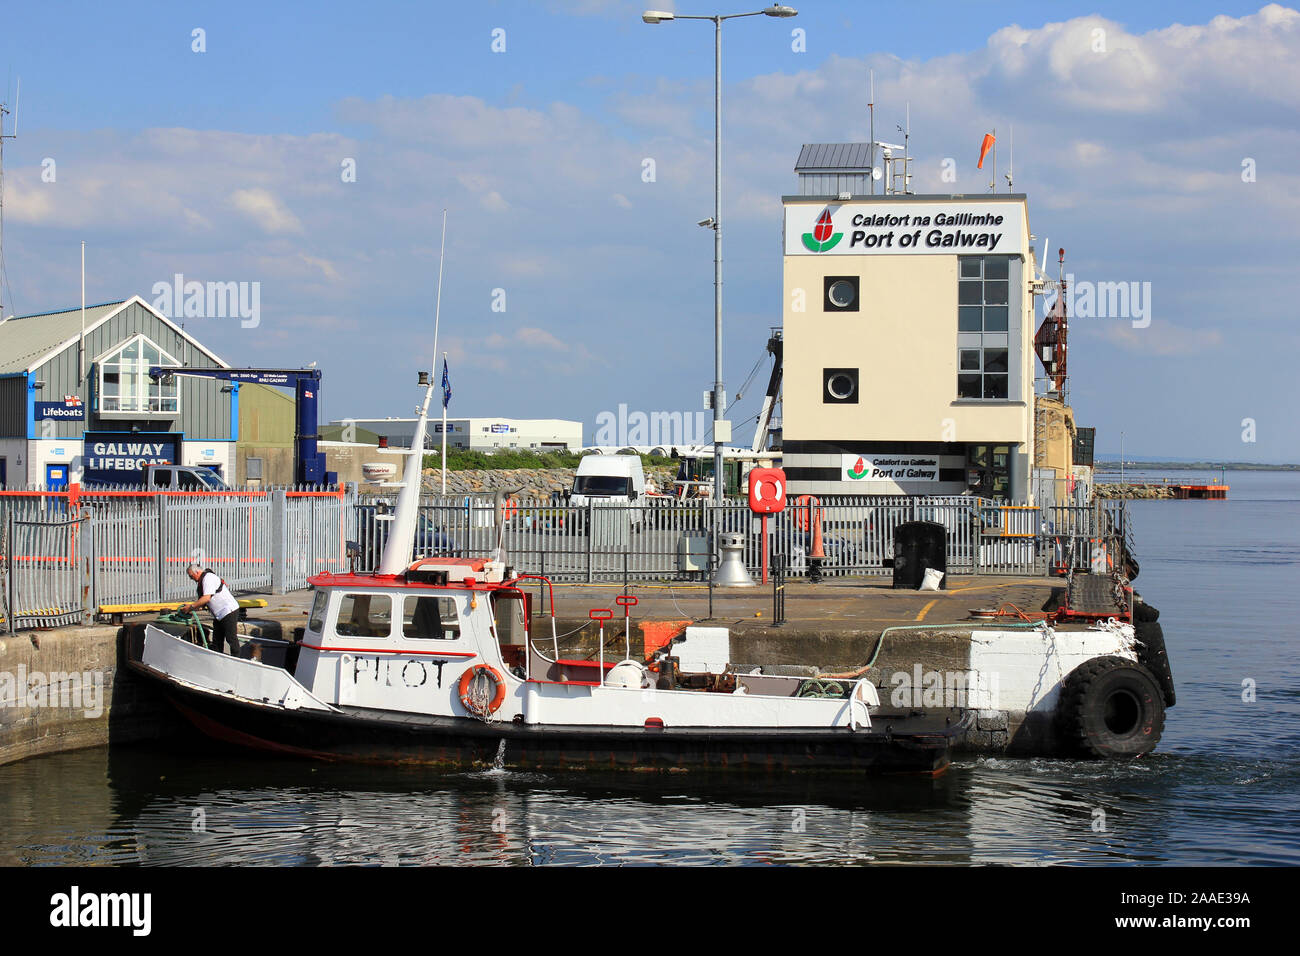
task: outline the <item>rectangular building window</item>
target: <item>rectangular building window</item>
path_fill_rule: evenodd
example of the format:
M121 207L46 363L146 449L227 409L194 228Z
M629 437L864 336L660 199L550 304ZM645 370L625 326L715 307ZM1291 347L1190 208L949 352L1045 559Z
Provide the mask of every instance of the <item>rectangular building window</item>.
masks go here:
M958 322L958 399L1007 399L1009 395L1009 261L1007 257L959 257Z

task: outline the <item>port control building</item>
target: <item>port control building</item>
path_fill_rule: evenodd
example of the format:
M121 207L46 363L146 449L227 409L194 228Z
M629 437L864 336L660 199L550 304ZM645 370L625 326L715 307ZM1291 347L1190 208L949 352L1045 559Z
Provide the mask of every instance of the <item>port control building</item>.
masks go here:
M816 144L804 146L796 166L800 193L784 196L783 267L784 309L783 461L791 493L946 495L974 493L1016 501L1029 501L1034 453L1034 255L1024 194L928 195L872 192L869 144Z

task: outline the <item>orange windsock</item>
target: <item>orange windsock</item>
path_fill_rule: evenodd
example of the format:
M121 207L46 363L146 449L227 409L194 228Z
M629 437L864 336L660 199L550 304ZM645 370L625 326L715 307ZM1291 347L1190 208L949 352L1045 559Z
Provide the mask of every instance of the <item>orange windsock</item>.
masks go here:
M992 134L985 134L980 150L980 154L977 168L982 169L982 165L988 152L993 146L996 140Z

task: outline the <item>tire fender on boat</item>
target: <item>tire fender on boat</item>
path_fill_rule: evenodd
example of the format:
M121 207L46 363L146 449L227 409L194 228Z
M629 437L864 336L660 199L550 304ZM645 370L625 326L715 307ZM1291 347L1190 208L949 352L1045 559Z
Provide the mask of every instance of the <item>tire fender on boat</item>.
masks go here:
M504 701L506 694L506 684L501 674L494 668L486 664L478 664L469 668L462 674L458 686L459 699L463 707L474 716L485 717L496 712ZM484 710L469 692L476 677L482 675L495 682L495 693Z
M1062 731L1068 743L1084 753L1095 757L1110 758L1142 756L1154 750L1163 732L1165 713L1164 695L1158 681L1145 666L1123 658L1107 656L1086 661L1069 674L1062 685L1058 712Z

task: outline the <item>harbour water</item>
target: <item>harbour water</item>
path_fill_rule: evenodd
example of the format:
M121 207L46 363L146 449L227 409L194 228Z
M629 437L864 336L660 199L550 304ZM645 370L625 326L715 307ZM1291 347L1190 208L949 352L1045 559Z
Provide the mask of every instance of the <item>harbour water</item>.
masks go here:
M1300 658L1295 648L1300 617L1300 473L1228 472L1228 501L1140 501L1131 503L1142 570L1136 588L1160 610L1179 693L1157 753L1131 764L978 758L961 760L938 781L735 780L687 775L544 775L495 771L447 776L416 769L358 768L199 752L130 748L70 753L0 767L0 864L652 864L1070 863L1075 864L1300 864ZM1189 473L1171 472L1170 481L1189 482Z

